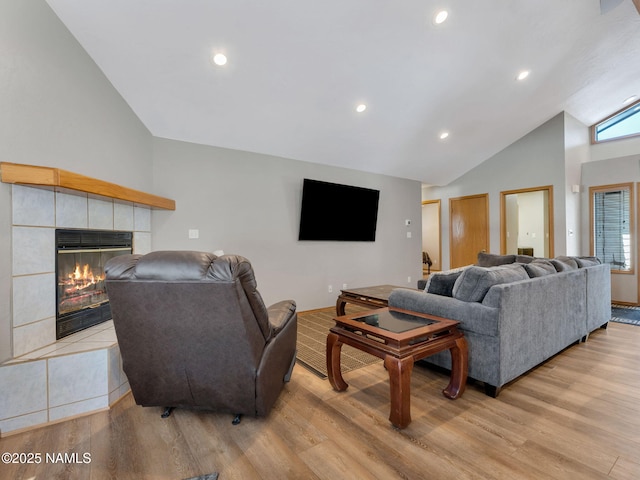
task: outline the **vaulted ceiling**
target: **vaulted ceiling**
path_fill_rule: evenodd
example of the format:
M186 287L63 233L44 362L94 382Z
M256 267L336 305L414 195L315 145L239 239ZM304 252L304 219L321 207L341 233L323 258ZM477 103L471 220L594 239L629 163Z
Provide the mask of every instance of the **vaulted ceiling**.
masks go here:
M601 12L599 0L491 0L455 2L450 0L268 0L46 0L154 136L242 150L402 177L438 185L448 183L564 110L587 126L623 107L624 99L640 93L640 16L631 0L614 0L606 13ZM433 15L445 7L450 13L445 23L434 24ZM210 58L217 52L227 55L226 66L215 65ZM521 82L515 78L524 69L531 73ZM366 111L355 112L358 104L366 104ZM442 141L440 134L446 131L450 135Z

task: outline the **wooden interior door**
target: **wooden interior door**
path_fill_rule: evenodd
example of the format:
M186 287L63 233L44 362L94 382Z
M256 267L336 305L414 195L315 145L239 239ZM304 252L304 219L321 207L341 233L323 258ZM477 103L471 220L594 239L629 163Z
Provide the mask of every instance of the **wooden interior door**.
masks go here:
M450 269L476 263L478 252L489 251L489 213L488 194L482 194L449 199L450 210Z

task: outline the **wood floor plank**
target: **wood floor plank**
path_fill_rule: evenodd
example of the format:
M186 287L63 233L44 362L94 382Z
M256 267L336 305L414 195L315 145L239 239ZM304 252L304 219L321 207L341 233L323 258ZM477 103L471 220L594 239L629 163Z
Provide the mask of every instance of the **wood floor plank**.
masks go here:
M639 477L640 467L640 463L621 457L619 458L609 474L609 477L616 480L637 480Z
M317 479L326 480L342 479L349 480L383 480L387 478L394 478L387 476L389 471L385 468L377 468L377 472L372 472L367 469L365 464L361 463L359 460L360 455L354 456L339 446L330 441L326 441L311 448L301 453L300 458L310 467Z
M611 479L626 480L640 478L640 327L611 323L608 329L595 331L586 343L576 344L505 387L497 399L485 396L479 384L469 383L463 397L452 401L441 394L449 379L445 373L419 364L414 368L411 383L411 410L413 422L401 431L389 425L389 384L387 371L378 363L344 374L349 387L345 392L334 392L329 383L298 365L267 419L244 417L238 426L231 425L231 414L176 409L169 419L160 419L160 408L137 407L130 394L108 411L0 438L0 452L91 454L91 463L21 464L0 464L0 478L29 480L43 478L106 480L177 480L218 471L221 480L322 479L534 479Z

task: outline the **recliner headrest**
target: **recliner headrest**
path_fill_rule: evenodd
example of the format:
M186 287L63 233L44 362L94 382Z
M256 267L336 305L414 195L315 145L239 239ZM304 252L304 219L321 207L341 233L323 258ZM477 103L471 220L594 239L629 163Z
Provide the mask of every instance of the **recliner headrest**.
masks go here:
M134 277L139 280L143 280L198 281L206 280L208 276L207 274L212 263L217 257L210 253L190 251L156 251L140 257L135 268Z

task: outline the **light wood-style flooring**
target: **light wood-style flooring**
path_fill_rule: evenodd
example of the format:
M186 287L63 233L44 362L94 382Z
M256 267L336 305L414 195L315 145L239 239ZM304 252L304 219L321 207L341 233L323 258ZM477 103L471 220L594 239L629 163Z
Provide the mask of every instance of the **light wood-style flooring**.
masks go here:
M177 410L167 419L160 419L160 409L137 407L129 394L111 410L1 438L0 452L35 453L65 453L90 454L90 464L47 463L24 465L0 464L0 479L181 479L218 471L221 480L240 479L438 479L640 479L640 327L611 323L608 329L595 331L586 343L574 345L503 389L497 400L484 395L479 385L469 384L462 398L452 401L440 394L448 380L442 373L416 365L412 378L412 423L404 430L393 429L388 422L388 378L380 362L344 375L350 389L342 393L333 392L330 384L299 366L267 419L244 417L240 425L232 427L230 415Z

